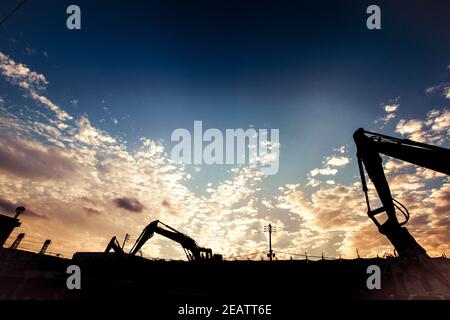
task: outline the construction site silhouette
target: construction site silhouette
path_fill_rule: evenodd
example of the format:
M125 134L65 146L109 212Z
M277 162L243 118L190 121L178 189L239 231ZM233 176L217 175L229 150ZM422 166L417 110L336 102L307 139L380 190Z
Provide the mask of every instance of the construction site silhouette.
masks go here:
M300 260L275 260L271 243L271 233L274 227L270 224L265 228L269 233L270 245L267 260L227 260L209 248L199 246L191 237L158 220L151 222L142 232L128 253L114 235L103 252L78 252L70 259L45 254L52 241L47 239L38 253L21 250L20 243L26 234L21 233L8 249L3 246L13 231L21 226L19 216L26 213L25 207L17 207L15 217L0 215L0 299L90 299L156 297L162 299L186 301L200 299L259 299L264 302L273 299L295 299L291 290L301 290L305 299L450 299L450 265L446 257L431 258L404 225L409 221L409 213L405 206L393 198L383 168L381 154L449 175L450 171L450 150L444 148L358 129L353 136L357 149L357 156L362 188L368 207L368 216L376 225L380 233L386 236L394 247L396 254L391 256L363 259L327 259L323 256L315 261L307 258ZM168 261L141 257L138 252L156 233L181 245L188 261ZM365 172L373 183L381 203L381 208L371 209ZM81 269L81 288L70 288L68 268L74 265ZM369 284L371 271L381 269L381 286L375 288ZM382 223L377 217L384 213L388 217ZM405 218L400 222L396 213L401 213Z

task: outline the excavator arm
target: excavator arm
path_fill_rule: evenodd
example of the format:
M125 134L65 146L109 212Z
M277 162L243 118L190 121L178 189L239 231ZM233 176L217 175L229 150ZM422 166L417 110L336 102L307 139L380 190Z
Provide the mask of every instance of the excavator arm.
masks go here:
M161 235L178 243L183 247L183 248L189 261L195 260L210 259L213 257L211 249L198 246L195 240L158 220L155 220L145 227L131 250L129 254L133 256L137 254L145 243L156 233ZM125 254L123 250L118 243L116 237L113 237L107 247L105 252L115 251L118 254ZM215 255L217 259L221 255Z
M124 255L125 253L119 243L116 236L114 236L110 241L107 246L105 250L105 253L109 253L111 250L120 255Z
M450 175L450 150L441 147L428 145L423 143L413 141L406 139L401 139L367 131L361 128L354 132L353 136L357 149L357 156L363 190L365 194L368 210L368 215L376 225L381 233L387 236L400 256L401 257L416 259L429 258L425 250L418 244L405 227L401 227L409 220L409 214L406 208L399 202L392 198L391 192L384 172L380 155L382 154L408 162L423 167L449 175ZM376 209L371 210L368 194L368 190L365 177L364 168L374 185L381 202L382 206ZM376 216L384 212L387 214L387 219L384 223L380 223ZM401 212L405 215L405 220L400 223L397 218L397 210Z

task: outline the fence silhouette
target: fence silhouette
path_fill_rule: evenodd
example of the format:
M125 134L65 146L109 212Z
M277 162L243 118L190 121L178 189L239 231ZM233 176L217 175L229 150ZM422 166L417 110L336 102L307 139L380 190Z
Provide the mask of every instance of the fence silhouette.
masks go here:
M336 260L364 258L385 258L391 256L396 256L395 249L391 252L385 252L377 254L377 256L364 256L360 255L356 247L354 257L328 256L323 251L321 255L313 254L292 252L280 251L274 250L275 256L274 260L304 260L308 261L329 260ZM256 251L256 252L234 255L224 256L224 260L253 260L249 258L256 260L269 260L267 256L267 251ZM17 249L38 253L40 250L44 242L25 238L21 240L21 242ZM44 254L60 257L64 257L64 255L56 252L48 251ZM13 236L4 243L4 248L8 248L14 241ZM443 251L440 257L447 258L447 253ZM283 257L288 257L288 259L279 259L278 255L283 255ZM163 259L166 260L177 260L175 259Z

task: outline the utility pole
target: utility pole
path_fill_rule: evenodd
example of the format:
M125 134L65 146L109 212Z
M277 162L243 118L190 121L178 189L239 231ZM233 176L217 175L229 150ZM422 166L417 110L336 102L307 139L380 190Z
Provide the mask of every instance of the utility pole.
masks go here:
M45 254L45 252L46 252L48 248L51 243L51 241L52 240L49 239L45 240L45 241L39 253L40 254Z
M17 249L20 243L25 236L25 233L19 233L17 237L13 243L10 247L10 249Z
M269 251L267 255L268 256L270 261L272 261L275 254L273 253L272 246L272 242L271 238L272 236L272 232L276 232L276 226L272 226L269 222L269 225L265 226L264 227L264 232L268 232L269 234Z

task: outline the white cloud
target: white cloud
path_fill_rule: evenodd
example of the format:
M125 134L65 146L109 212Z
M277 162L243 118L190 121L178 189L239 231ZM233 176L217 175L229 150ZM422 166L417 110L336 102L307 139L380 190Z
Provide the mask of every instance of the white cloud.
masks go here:
M444 109L445 110L437 111L437 110L433 112L428 114L428 120L427 125L428 123L431 127L431 131L435 133L445 133L450 134L450 110Z
M350 161L350 158L343 156L333 156L328 158L327 157L326 163L327 165L332 166L338 166L338 167L347 165Z
M450 87L445 87L444 90L444 96L448 99L450 99Z
M401 119L398 123L395 130L397 132L411 140L435 144L440 144L449 139L450 129L450 111L446 108L441 110L432 110L428 112L425 120L413 119L409 120Z
M70 99L70 104L75 107L79 106L78 105L79 100L77 99L72 99L71 101Z
M396 117L397 116L393 113L390 113L386 115L383 119L383 120L385 124Z
M438 92L440 92L445 98L450 99L450 83L448 82L442 82L437 85L429 87L425 90L427 92L425 93L432 94Z
M86 116L81 116L76 122L78 130L78 134L75 135L75 138L84 143L95 146L107 143L113 144L117 141L115 139L106 133L99 130L92 126L89 120Z
M337 152L342 153L342 154L347 152L347 146L341 146L341 147L333 149L333 151Z
M323 181L318 180L319 176L335 176L338 172L338 168L346 166L351 160L349 157L342 155L347 152L347 146L342 146L333 150L340 153L340 155L336 155L328 156L324 157L322 163L325 165L321 168L316 168L310 171L307 175L307 182L306 186L309 186L315 188L319 186ZM335 180L330 180L325 181L326 184L330 184Z
M46 97L40 94L39 92L45 89L48 84L48 82L44 75L30 70L26 65L16 62L8 56L0 52L0 72L6 80L15 85L17 85L25 91L26 95L53 111L61 121L72 119L69 115Z
M327 175L325 176L332 175L337 175L335 174L339 171L336 169L328 167L325 167L327 168L316 168L310 171L311 176L313 177L317 175Z
M0 52L0 70L3 76L9 81L20 86L36 90L44 89L48 82L44 75L38 73L30 70L25 64L17 63L8 56Z
M386 114L385 115L385 116L374 121L376 123L382 122L384 125L396 117L396 112L399 108L400 105L397 103L392 103L394 104L390 104L384 105L384 107L383 108Z
M399 104L387 104L389 105L385 105L384 108L385 112L390 113L397 111L399 107Z
M417 133L421 131L423 126L423 121L419 120L407 120L401 119L398 123L396 127L396 131L403 135L409 135Z
M307 186L310 186L314 188L320 185L321 183L321 181L319 181L313 178L309 178L308 181Z

